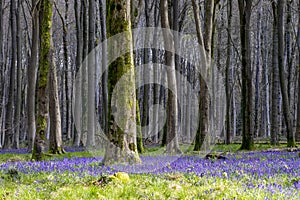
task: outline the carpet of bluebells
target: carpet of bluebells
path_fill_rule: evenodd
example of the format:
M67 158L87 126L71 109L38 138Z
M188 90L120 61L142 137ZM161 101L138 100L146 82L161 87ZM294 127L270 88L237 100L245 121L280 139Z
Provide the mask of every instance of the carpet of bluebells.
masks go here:
M54 173L61 174L66 173L70 176L75 176L79 177L92 176L98 177L104 174L113 174L120 171L132 174L142 174L162 176L166 174L179 173L217 181L221 179L235 182L240 184L238 188L244 192L248 190L264 191L270 194L275 193L279 193L289 199L300 199L300 160L298 152L269 151L265 152L238 153L226 155L227 160L210 160L195 156L141 156L142 164L132 165L122 165L104 166L100 164L102 159L101 157L83 158L74 157L40 162L8 162L0 164L0 171L14 169L23 174L44 173ZM0 153L20 153L18 154L26 153L26 150L19 150L3 151L3 149ZM68 149L69 152L73 150ZM211 191L205 191L208 193Z

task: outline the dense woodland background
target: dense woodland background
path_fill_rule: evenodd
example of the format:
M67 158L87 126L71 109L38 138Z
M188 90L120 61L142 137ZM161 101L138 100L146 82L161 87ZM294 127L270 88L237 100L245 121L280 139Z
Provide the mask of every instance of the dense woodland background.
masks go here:
M26 147L30 151L43 152L45 146L54 153L63 153L63 146L82 146L93 147L100 141L95 126L98 121L112 143L119 147L142 152L145 145L167 145L167 150L179 152L179 144L195 144L194 150L200 150L206 135L218 135L218 141L223 143L242 142L242 149L252 149L254 141L268 142L275 145L285 141L290 148L296 145L295 141L300 142L300 64L300 0L236 0L232 1L222 0L205 1L201 0L130 0L83 0L79 1L67 0L0 0L0 147L5 149ZM215 97L210 96L202 77L191 63L168 52L155 49L145 49L130 53L113 63L103 76L101 82L92 81L97 69L89 67L78 68L84 59L96 46L109 37L126 30L144 27L159 27L168 28L196 37L195 44L199 43L201 47L191 52L191 59L200 54L209 67L211 74L221 74L215 87L225 87L226 97L224 128L217 133L210 131L207 124L221 114L210 110L211 98L217 98L220 94L212 92ZM132 60L136 66L142 64L151 64L141 72L144 79L154 79L162 83L167 82L169 87L176 86L176 77L168 72L159 73L154 63L167 64L184 76L197 92L200 101L199 112L199 126L195 127L193 120L196 116L189 91L185 86L178 86L179 105L174 95L164 87L157 84L144 85L136 90L136 120L143 126L159 121L158 113L148 112L152 104L160 104L160 108L167 108L167 122L163 130L149 136L146 129L138 130L133 141L123 142L124 133L114 129L114 123L111 117L110 104L111 89L121 76L117 69L124 65L124 60ZM161 45L172 45L168 48L177 48L183 45L167 32ZM79 74L83 84L97 85L97 92L91 92L78 85L75 78ZM73 116L72 110L80 105L79 98L89 98L89 104L82 104L80 116ZM87 112L97 109L96 119ZM75 127L75 119L82 127ZM74 86L83 89L74 91ZM98 108L90 107L94 102ZM196 129L197 135L190 134ZM219 102L225 101L220 98Z

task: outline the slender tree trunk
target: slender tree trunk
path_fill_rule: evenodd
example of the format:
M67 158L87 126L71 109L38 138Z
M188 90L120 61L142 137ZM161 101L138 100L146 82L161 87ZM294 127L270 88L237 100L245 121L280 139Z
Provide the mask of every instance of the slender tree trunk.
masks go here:
M278 137L279 133L279 101L278 99L280 95L279 73L278 62L278 29L277 10L277 6L275 2L272 2L273 16L273 47L272 64L273 68L272 73L272 104L271 125L271 144L274 145L279 145Z
M79 148L82 135L82 118L81 120L82 112L82 106L81 108L82 102L82 98L81 94L82 90L81 85L82 74L80 68L80 66L82 62L82 50L83 44L82 37L83 37L82 33L82 29L80 15L80 8L78 4L78 1L74 1L74 8L76 24L76 41L77 45L76 54L76 73L75 88L74 95L75 101L74 110L73 114L76 127L74 141L74 145Z
M283 104L283 113L286 125L287 131L287 146L289 147L293 147L296 145L295 142L295 138L293 133L292 122L292 118L291 116L287 89L285 73L284 66L284 19L284 13L285 1L283 0L279 0L278 3L278 61L280 80L281 89Z
M108 74L106 70L103 74L102 79L102 104L103 110L102 119L103 117L102 124L102 130L103 128L105 134L108 134L108 87L107 82L108 84ZM106 25L106 14L105 16L106 10L106 5L105 0L99 0L100 8L100 22L101 26L102 44L103 44L102 47L103 52L107 52L107 43L105 42L107 38L107 33L106 35L107 30ZM102 53L102 69L105 69L107 66L107 57L106 53Z
M265 132L264 136L271 137L271 133L270 126L271 125L270 118L270 75L272 74L269 74L270 72L268 64L269 60L269 49L265 48L266 49L262 50L263 70L263 77L264 77L263 81L263 85L265 85L264 90L262 91L265 98L265 102L262 108L264 114L265 120L265 129L263 130L261 130ZM263 46L267 45L269 41L268 37L269 25L269 14L265 14L267 15L267 19L264 23L262 30L262 35L263 39L262 46ZM263 13L265 13L265 9L264 8Z
M94 147L95 145L95 94L95 90L96 86L95 81L95 72L96 64L95 59L96 56L93 52L94 56L89 56L88 59L88 124L87 143L87 147ZM95 47L95 0L89 0L89 33L88 48L88 52L91 53Z
M17 93L16 98L17 96L16 103L16 110L15 121L17 122L16 127L16 129L14 137L14 143L13 147L16 149L19 149L19 145L20 141L19 141L21 129L21 121L22 123L21 116L22 96L22 84L21 86L22 80L22 69L21 71L22 65L22 36L21 17L21 7L22 1L20 0L18 0L18 7L16 15L17 37Z
M41 40L40 47L41 53L40 51L39 70L39 76L37 100L37 111L36 134L34 142L34 146L32 154L32 160L43 160L45 147L45 142L47 130L48 112L49 96L47 90L49 67L53 61L49 59L53 57L53 47L51 41L52 17L52 0L41 0L40 21L40 30Z
M254 137L258 137L259 135L260 126L263 124L261 116L262 116L260 111L261 103L261 98L260 93L261 87L261 80L260 82L261 74L260 72L261 64L261 19L262 10L261 8L258 12L257 21L257 30L256 43L257 41L255 53L256 59L256 66L255 85L255 95L254 110L255 108L254 117Z
M298 68L298 95L297 112L297 116L296 131L295 138L296 136L296 141L299 142L300 142L300 71ZM298 25L297 45L298 47L299 65L300 67L300 22ZM297 2L299 2L298 5L298 9L300 9L300 0ZM300 20L300 13L298 13L298 20Z
M49 68L48 83L49 91L49 106L50 128L50 135L49 152L53 154L60 154L64 153L64 151L62 145L61 122L60 109L58 91L57 75L56 70L56 66L54 60L53 53L54 53L52 37L50 35L50 47L48 55L48 61L50 65Z
M4 62L3 49L3 0L0 0L0 66L1 72L0 70L1 76L0 74L1 78L3 77L2 75L2 71L4 64L3 66ZM2 79L1 80L1 85L2 83ZM3 108L3 105L2 106Z
M81 90L82 100L82 127L81 134L82 134L81 141L82 146L86 146L87 139L88 123L88 91L87 93L88 87L88 80L87 62L83 62L82 65L81 70L81 76L82 80L81 83L82 83L81 87L82 91ZM88 54L88 23L87 4L87 0L82 0L81 5L81 11L82 29L83 33L82 37L83 41L82 52L82 61L84 61L86 57Z
M69 87L69 61L68 56L69 58L68 47L68 30L69 28L68 23L69 1L70 0L65 0L65 14L63 26L63 42L64 62L64 81L65 86L64 87L65 91L66 115L65 120L67 139L69 140L71 139L70 120L70 106Z
M204 33L204 35L202 32L199 7L196 1L192 0L193 9L196 27L197 33L198 42L200 47L200 54L202 62L205 66L201 66L205 70L201 70L201 73L199 77L200 86L199 107L200 116L199 119L199 127L198 131L196 135L194 151L199 151L202 149L207 150L209 149L210 139L209 131L210 127L210 101L209 91L207 83L205 79L209 77L207 72L211 69L212 62L213 42L213 25L215 13L214 12L217 1L210 1L206 2L205 7Z
M31 54L29 64L27 72L27 82L28 86L27 91L27 121L28 143L28 150L30 153L33 149L33 146L35 134L36 125L35 124L35 99L36 77L37 62L38 56L38 47L39 41L38 43L39 27L39 9L38 0L32 0L32 33Z
M232 95L230 81L231 74L230 72L232 51L231 48L231 31L232 25L231 27L232 21L232 1L228 1L227 16L228 14L227 31L227 50L226 69L226 82L225 80L226 86L226 131L226 136L225 143L230 145L231 141L231 103Z
M250 28L250 24L252 4L252 0L239 0L240 24L241 49L242 53L242 100L241 104L242 110L242 144L241 149L245 149L250 150L254 147L253 133L252 126L252 82L251 59L251 43Z
M5 130L5 135L4 148L11 148L13 144L14 134L15 133L14 126L14 105L15 99L14 101L15 91L15 82L16 80L15 75L17 59L16 55L17 51L17 46L16 39L17 41L16 18L16 0L12 0L10 6L10 16L11 38L11 66L9 70L9 86L8 101L7 105L5 119L6 117Z
M178 140L178 113L177 94L177 90L175 65L174 44L174 40L172 32L170 31L170 27L168 11L168 0L161 0L160 3L161 18L161 22L162 28L166 28L164 29L163 34L165 49L169 50L171 51L165 51L165 55L166 65L168 66L167 73L168 87L167 122L167 147L166 151L169 153L173 152L180 153L181 151L179 147Z

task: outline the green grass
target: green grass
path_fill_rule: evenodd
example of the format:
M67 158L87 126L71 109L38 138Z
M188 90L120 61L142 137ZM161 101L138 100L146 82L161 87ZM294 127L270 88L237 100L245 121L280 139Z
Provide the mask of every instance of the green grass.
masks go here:
M171 174L162 176L152 175L130 175L130 180L127 184L120 181L113 181L104 186L96 186L92 183L97 180L97 177L89 177L81 178L73 174L64 174L41 173L32 175L22 175L18 180L6 180L2 178L0 183L2 187L0 191L0 198L10 200L18 199L22 200L43 199L64 199L68 200L77 199L224 199L262 199L269 196L269 199L284 199L280 192L273 193L267 193L264 189L260 190L256 189L244 191L241 186L248 181L247 176L240 180L229 180L224 174L224 178L203 178L190 174ZM279 177L281 178L267 181L278 183L279 180L284 183L285 177ZM267 180L257 180L255 184L259 184Z

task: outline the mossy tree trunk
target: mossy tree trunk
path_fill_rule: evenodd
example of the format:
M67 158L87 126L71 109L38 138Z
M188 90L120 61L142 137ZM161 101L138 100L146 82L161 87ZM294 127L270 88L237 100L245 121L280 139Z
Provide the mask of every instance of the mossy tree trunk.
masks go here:
M58 93L56 75L56 67L54 63L53 53L52 28L52 14L53 0L42 0L40 6L40 31L41 35L40 48L39 75L38 89L37 100L37 108L36 135L32 155L32 159L37 160L43 160L43 155L44 153L47 123L48 113L49 99L49 95L50 97L50 141L50 147L49 149L51 153L63 153L61 135L61 126L59 106L58 97ZM50 80L49 82L48 77Z
M108 109L109 115L109 131L108 136L109 140L107 144L105 156L103 160L103 164L110 164L114 162L135 163L140 162L136 142L136 123L132 124L133 121L136 121L136 95L135 80L134 65L132 49L132 42L130 4L130 0L107 0L107 36L110 37L123 32L127 31L118 45L123 48L126 48L128 52L116 59L109 67L108 77L109 104ZM124 82L116 87L116 85L120 78L127 73L126 78L123 77ZM116 51L113 46L109 46L109 51ZM114 99L112 97L113 91L117 94Z
M37 112L36 129L36 133L32 155L32 160L42 160L45 147L45 141L47 129L48 107L49 100L47 90L48 74L50 66L50 62L49 61L51 45L50 43L52 22L52 3L48 0L42 0L40 3L40 34L41 41L40 42L40 49L39 72L39 78L37 96Z

